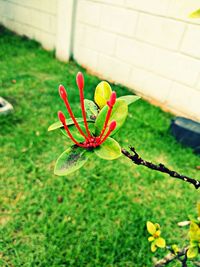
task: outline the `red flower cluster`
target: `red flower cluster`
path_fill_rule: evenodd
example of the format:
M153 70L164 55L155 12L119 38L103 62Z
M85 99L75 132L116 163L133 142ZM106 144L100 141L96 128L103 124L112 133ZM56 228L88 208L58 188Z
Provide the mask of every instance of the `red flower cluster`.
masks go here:
M81 135L85 138L84 142L80 143L76 140L75 139L70 132L70 130L66 123L66 119L64 115L60 110L58 114L59 119L63 125L69 137L77 146L85 148L93 148L97 147L103 143L109 136L111 133L116 127L116 121L112 121L108 127L108 123L112 112L112 109L116 101L116 93L113 91L110 97L109 101L107 101L108 109L103 128L99 136L94 136L91 134L88 126L84 104L84 91L83 93L84 85L84 79L83 75L80 71L77 75L76 80L80 95L80 100L83 119L86 132L86 133L83 132L78 123L73 113L68 100L66 91L63 85L60 85L59 88L60 97L62 98L65 104L69 114L74 123L75 126Z

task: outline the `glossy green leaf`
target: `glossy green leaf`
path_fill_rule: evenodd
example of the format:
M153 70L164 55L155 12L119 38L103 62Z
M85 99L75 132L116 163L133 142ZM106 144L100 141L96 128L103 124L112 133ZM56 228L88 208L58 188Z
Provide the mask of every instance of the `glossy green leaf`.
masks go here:
M69 128L70 132L75 139L75 140L79 142L83 142L85 139L85 137L81 135L79 131L76 127L75 125L73 125L69 126ZM88 123L88 126L91 134L94 134L95 132L95 128L94 123ZM81 123L79 123L79 125L83 132L86 134L85 126L83 122ZM61 129L61 131L68 139L69 137L67 133L66 133L65 129Z
M61 154L57 160L54 171L54 175L55 174L59 176L65 176L77 170L83 166L86 162L88 159L89 154L93 152L90 152L85 149L78 147L77 147L74 146L69 148Z
M122 96L116 99L119 99L124 100L127 104L128 105L129 105L135 102L140 99L140 96L132 95L124 95L126 96Z
M55 129L63 128L63 126L61 122L59 121L56 122L49 126L48 131L57 130ZM66 121L68 126L73 125L74 125L74 123L72 119L70 118L69 117ZM76 118L76 119L78 123L83 122L83 118ZM93 120L89 119L86 120L89 122L94 122Z
M193 12L189 15L189 18L200 18L200 9L197 10Z
M86 114L88 119L95 120L98 114L98 108L97 106L92 100L84 99L84 102Z
M198 254L198 247L196 246L193 246L189 247L189 248L187 252L187 257L190 258L195 258Z
M98 147L94 149L94 152L101 158L108 160L112 160L117 158L121 156L121 148L117 141L116 141L112 138L108 137L107 140Z
M105 106L111 95L112 91L112 90L108 82L104 81L101 81L97 86L95 90L95 92L94 99L96 103L99 107L101 109Z
M117 100L113 108L110 119L108 125L113 120L115 120L117 124L116 128L111 134L111 136L115 134L122 126L126 119L128 112L128 107L125 101L123 100L117 99ZM96 132L96 133L98 136L101 132L103 128L106 117L107 112L108 110L108 106L106 105L100 112L95 122Z
M156 239L155 242L156 246L161 247L159 248L164 248L166 245L165 239L161 237L160 237Z
M147 221L146 225L147 227L147 232L148 230L149 234L154 235L156 231L156 227L155 226L152 222L148 221Z

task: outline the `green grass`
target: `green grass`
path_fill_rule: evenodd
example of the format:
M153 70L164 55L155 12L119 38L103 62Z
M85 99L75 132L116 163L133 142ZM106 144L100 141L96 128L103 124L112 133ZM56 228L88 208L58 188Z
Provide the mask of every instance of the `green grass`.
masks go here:
M47 267L64 266L133 267L152 266L152 257L147 239L148 235L145 226L147 220L160 223L163 227L163 236L170 242L179 242L184 245L187 241L187 228L179 229L176 223L187 219L188 214L196 215L196 204L199 198L199 193L193 186L140 166L133 165L127 158L123 157L114 161L92 160L80 170L66 177L58 177L52 174L56 158L67 148L67 140L59 131L47 132L47 127L57 119L57 110L66 110L59 97L57 87L61 83L67 86L69 97L76 114L80 114L78 93L75 83L75 75L81 69L85 75L86 85L85 93L87 98L92 99L95 87L100 80L96 77L92 76L75 63L71 62L67 64L61 63L54 58L54 54L44 51L37 43L15 35L1 28L0 39L0 94L14 105L14 113L0 118L0 262L0 266L42 266ZM134 146L143 157L154 162L162 162L168 166L182 173L200 179L200 172L196 168L199 163L199 157L193 154L191 150L183 147L174 140L169 131L171 115L166 113L142 100L130 107L128 119L122 130L117 134L116 138L123 147ZM129 94L128 90L124 87L113 85L118 95ZM63 201L59 202L57 197L62 197Z

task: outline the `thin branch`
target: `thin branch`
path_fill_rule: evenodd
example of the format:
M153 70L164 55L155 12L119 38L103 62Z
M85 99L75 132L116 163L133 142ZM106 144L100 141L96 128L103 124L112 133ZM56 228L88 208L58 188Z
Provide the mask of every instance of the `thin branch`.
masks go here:
M174 255L176 254L170 253L168 254L163 258L155 263L154 267L161 267L165 266L174 260L177 259L182 256L186 255L187 249L189 248L184 248L177 253L179 254ZM185 266L187 265L182 265Z
M142 165L150 169L152 169L167 174L173 178L180 179L184 181L185 182L193 184L196 189L198 189L200 186L200 181L180 174L177 172L169 169L164 165L160 163L161 164L154 164L143 159L139 156L134 147L130 147L130 149L133 154L122 148L122 153L127 157L134 163L138 165Z

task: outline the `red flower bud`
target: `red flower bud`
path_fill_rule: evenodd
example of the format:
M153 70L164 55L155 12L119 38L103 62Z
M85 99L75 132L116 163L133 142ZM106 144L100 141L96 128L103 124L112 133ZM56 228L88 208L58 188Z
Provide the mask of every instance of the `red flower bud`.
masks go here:
M63 100L67 98L67 94L65 89L63 85L60 85L59 88L59 92L60 96Z
M113 120L110 124L109 126L109 130L112 131L115 129L117 124L116 121Z
M58 113L58 116L59 120L63 123L61 124L65 124L65 120L66 120L64 115L60 110Z
M107 103L109 107L113 107L116 101L116 93L117 92L113 91L108 102Z
M80 72L78 72L76 77L76 81L79 89L82 90L83 90L84 86L84 78L82 73Z

